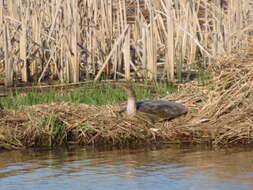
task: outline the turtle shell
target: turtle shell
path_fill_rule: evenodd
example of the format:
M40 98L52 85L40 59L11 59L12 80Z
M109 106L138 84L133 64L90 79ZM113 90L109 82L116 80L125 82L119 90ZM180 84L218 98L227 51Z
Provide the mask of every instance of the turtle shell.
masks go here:
M147 100L143 101L137 101L136 103L136 107L139 112L141 112L149 114L157 117L161 120L169 120L185 114L188 112L187 108L181 104L172 101L158 100Z

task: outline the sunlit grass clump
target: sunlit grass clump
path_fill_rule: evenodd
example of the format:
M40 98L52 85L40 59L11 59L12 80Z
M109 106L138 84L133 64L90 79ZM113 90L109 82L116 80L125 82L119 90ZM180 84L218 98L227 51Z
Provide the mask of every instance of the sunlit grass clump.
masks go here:
M5 98L1 98L0 101L4 108L9 109L19 109L23 107L23 106L27 106L39 104L48 104L54 102L62 102L81 103L91 105L119 104L127 99L126 95L120 87L116 87L110 84L96 84L94 83L77 88L73 89L64 90L54 89L49 89L41 91L34 89L31 91L26 93L17 91ZM176 90L170 85L164 84L159 85L155 85L147 87L134 87L136 94L138 100L159 97L164 96L169 93L171 93Z

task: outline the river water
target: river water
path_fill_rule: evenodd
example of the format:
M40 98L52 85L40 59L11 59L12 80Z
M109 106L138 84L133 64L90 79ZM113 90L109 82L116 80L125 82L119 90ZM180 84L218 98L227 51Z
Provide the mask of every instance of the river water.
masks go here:
M175 190L253 190L253 149L208 150L207 148L176 148L167 147L165 148L152 148L113 150L75 149L67 151L65 150L43 151L22 151L0 152L0 190L138 190L136 189L145 190L168 189Z

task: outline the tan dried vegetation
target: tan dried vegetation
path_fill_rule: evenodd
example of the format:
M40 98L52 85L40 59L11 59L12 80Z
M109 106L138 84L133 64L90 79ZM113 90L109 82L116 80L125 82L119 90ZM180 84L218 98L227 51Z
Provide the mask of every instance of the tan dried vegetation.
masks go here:
M154 1L150 0L55 0L48 1L43 0L0 0L0 67L7 87L13 85L13 80L22 79L25 83L28 79L39 82L48 79L49 75L53 79L57 79L62 82L76 82L80 80L89 79L99 80L102 76L115 79L120 78L130 79L136 77L154 79L159 77L173 79L176 71L189 70L197 64L201 65L210 64L213 59L233 52L249 45L248 38L252 34L253 20L253 4L251 0L238 1L234 0L158 0Z
M42 0L28 2L24 1L2 1L0 12L1 38L0 52L5 52L1 57L1 65L5 64L6 81L11 82L14 67L16 73L21 73L22 79L27 80L29 66L32 75L39 73L38 81L42 80L47 70L57 75L60 80L76 82L80 79L79 74L79 69L89 74L86 69L90 67L94 80L98 80L104 72L116 78L121 77L128 79L134 74L154 79L158 77L158 66L163 65L162 74L170 78L174 78L174 68L179 66L177 62L188 68L198 60L199 56L209 65L209 69L212 75L208 85L200 86L195 82L184 84L178 93L164 98L176 100L188 106L190 113L183 117L170 121L153 124L141 118L130 119L117 113L119 106L95 106L64 104L40 105L27 107L22 111L14 111L2 110L0 122L0 147L8 149L43 146L54 146L74 143L82 145L103 143L110 144L145 143L208 143L213 145L222 146L236 144L248 144L253 142L253 89L253 69L252 50L243 53L242 49L250 49L253 23L253 4L251 0L237 1L218 0L220 1L205 0L179 1L167 0L153 1L149 0L135 1L91 0L70 1L53 0L49 3ZM80 54L84 55L84 65L80 64ZM215 59L225 55L225 59Z
M216 146L227 146L237 144L252 144L253 138L253 59L249 52L242 57L223 60L212 67L212 78L207 86L201 86L196 82L188 83L181 86L179 92L164 98L165 99L180 102L189 108L189 113L186 115L171 121L152 123L142 117L128 118L124 115L119 114L120 106L90 106L82 104L78 105L68 103L62 104L38 105L27 107L22 111L11 111L1 110L2 118L0 121L0 147L11 149L16 148L50 146L49 147L67 144L77 144L81 145L96 144L117 145L121 144L152 143L205 143Z

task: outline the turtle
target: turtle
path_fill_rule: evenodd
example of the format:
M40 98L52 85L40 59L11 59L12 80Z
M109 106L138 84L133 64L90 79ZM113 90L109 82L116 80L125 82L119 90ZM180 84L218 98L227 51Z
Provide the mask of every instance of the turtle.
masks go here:
M134 90L130 87L122 86L122 87L126 93L128 98L127 103L127 105L123 107L121 111L125 111L128 116L134 116L137 114L141 113L141 115L144 115L152 120L158 121L171 120L177 117L187 114L188 110L184 105L178 103L173 101L159 100L148 100L136 101L136 98Z

